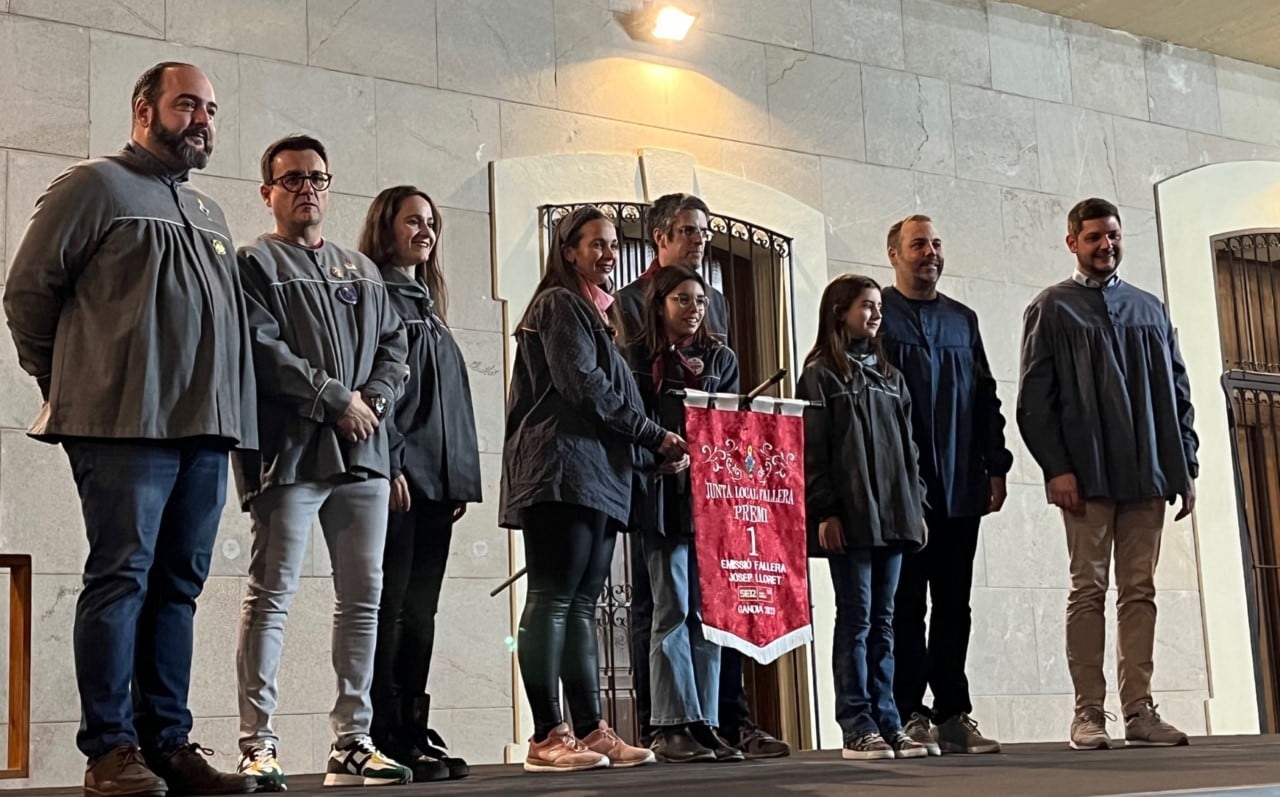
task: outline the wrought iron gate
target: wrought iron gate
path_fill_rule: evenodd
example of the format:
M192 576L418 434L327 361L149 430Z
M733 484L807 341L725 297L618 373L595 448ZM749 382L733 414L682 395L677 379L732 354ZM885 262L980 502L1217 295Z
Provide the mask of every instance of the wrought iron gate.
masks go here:
M1260 720L1264 732L1280 731L1280 231L1248 231L1214 237L1213 245L1224 368L1222 385L1226 395L1245 563L1249 619L1253 638Z

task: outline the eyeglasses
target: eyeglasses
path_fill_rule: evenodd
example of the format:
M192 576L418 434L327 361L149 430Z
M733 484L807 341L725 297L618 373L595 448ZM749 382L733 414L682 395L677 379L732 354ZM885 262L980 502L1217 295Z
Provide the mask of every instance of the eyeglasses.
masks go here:
M685 309L695 305L699 310L706 310L709 302L705 296L694 297L686 294L672 294L667 298L674 300L680 308Z
M279 185L285 190L292 193L301 193L305 183L309 182L312 188L317 192L326 190L331 185L332 177L329 173L315 171L306 174L294 172L287 173L270 181L268 185Z
M674 229L675 234L686 239L700 238L705 242L710 242L713 236L712 231L707 228L688 225L678 227Z

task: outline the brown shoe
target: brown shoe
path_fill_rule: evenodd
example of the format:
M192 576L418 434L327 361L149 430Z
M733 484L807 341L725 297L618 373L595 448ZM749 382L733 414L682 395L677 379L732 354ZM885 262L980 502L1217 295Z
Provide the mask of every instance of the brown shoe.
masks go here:
M584 745L592 751L606 756L612 767L621 768L632 767L654 762L656 757L653 751L649 749L628 745L609 727L605 721L601 720L597 729L582 740Z
M611 766L609 756L591 750L581 741L576 738L567 724L562 723L554 727L543 742L536 742L530 739L529 748L523 767L525 772L570 772Z
M1185 733L1161 718L1151 701L1144 701L1131 713L1125 716L1125 743L1130 746L1179 746L1188 744L1188 737Z
M114 748L87 768L84 780L84 794L88 797L163 797L169 792L165 781L149 769L138 746L123 744Z
M753 724L749 722L741 731L737 748L743 752L747 760L775 758L789 756L791 752L790 746L785 742L776 738Z
M168 785L170 797L181 795L219 795L253 793L258 789L258 779L248 774L220 772L209 764L204 757L213 755L213 751L192 742L179 748L163 759L153 758L152 765L154 771L162 777Z
M1107 721L1115 719L1114 715L1107 712L1100 706L1084 707L1077 711L1070 726L1069 745L1072 749L1081 750L1111 749L1112 744L1107 727Z

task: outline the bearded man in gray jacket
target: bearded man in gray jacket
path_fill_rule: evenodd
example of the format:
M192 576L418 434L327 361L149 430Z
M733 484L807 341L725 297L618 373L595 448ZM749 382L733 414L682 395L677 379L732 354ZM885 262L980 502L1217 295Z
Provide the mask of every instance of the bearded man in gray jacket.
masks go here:
M88 760L83 791L95 797L158 797L170 791L192 795L253 791L253 779L214 771L191 740L192 716L188 706L196 600L204 586L226 493L229 449L256 447L254 386L240 285L224 215L214 201L189 185L188 170L205 168L214 145L217 106L210 80L192 64L164 61L143 72L133 90L131 141L118 153L77 163L54 180L39 199L9 269L3 302L21 366L37 381L44 403L30 436L64 446L78 488L89 546L73 629L76 676L82 712L77 744Z
M372 712L370 694L390 492L389 428L381 422L403 391L408 374L406 333L375 264L363 255L324 239L322 229L332 179L324 146L310 136L294 135L273 142L263 155L261 196L275 218L275 229L238 252L251 329L262 431L260 451L236 461L241 497L254 522L248 586L240 624L237 657L240 698L240 771L255 776L264 790L284 790L272 717L277 706L277 675L287 615L302 574L312 525L318 517L332 562L336 599L331 654L340 692L329 717L336 740L327 763L325 786L409 782L412 770L380 754L369 739Z

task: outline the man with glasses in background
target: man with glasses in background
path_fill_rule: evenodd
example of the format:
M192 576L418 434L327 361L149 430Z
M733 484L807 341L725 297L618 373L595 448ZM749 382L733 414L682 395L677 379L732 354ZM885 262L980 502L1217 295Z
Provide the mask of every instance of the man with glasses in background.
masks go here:
M686 193L660 195L647 212L656 255L644 274L617 293L623 319L624 342L639 335L644 324L646 296L651 277L664 267L679 265L703 273L702 267L707 246L712 238L709 222L710 210L702 198ZM719 734L749 758L770 758L790 755L790 746L756 726L750 716L750 707L743 683L743 661L741 652L724 647L721 657L719 700ZM641 534L631 534L632 654L636 708L641 734L640 745L647 746L653 741L654 729L650 723L649 660L653 605ZM730 346L728 304L725 296L707 281L707 310L704 323L710 333Z
M648 214L656 254L645 272L617 293L624 322L624 335L628 340L639 334L645 318L645 297L650 278L662 267L677 265L686 267L701 273L706 247L712 236L709 226L709 208L699 197L684 193L661 195L650 207ZM728 303L723 293L711 286L708 278L708 310L705 323L711 334L728 344Z
M277 706L277 678L287 615L305 565L312 525L318 517L331 558L336 602L332 633L332 662L338 678L338 697L329 717L335 740L326 766L325 786L408 783L412 770L380 754L370 740L372 671L390 493L388 428L382 421L402 392L408 375L406 335L376 266L363 255L323 239L322 229L332 178L323 144L307 135L290 135L271 144L263 154L261 196L275 218L275 229L237 252L248 311L261 421L260 451L237 458L236 475L243 505L251 513L253 538L247 592L240 620L237 655L242 773L255 775L262 790L285 790L272 718Z

